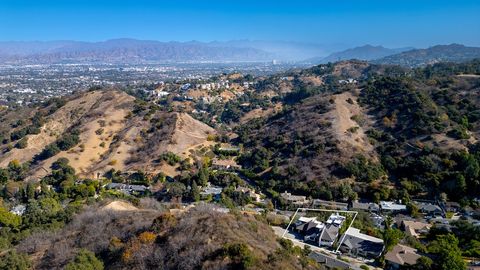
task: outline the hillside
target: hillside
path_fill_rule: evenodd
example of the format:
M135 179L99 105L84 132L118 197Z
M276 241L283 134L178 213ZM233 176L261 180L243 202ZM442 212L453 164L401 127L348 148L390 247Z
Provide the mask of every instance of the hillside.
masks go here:
M110 269L319 269L307 256L311 251L276 238L270 225L285 225L292 213L283 211L295 207L280 194L286 191L309 198L348 203L358 199L376 202L383 200L400 201L408 206L405 212L412 217L424 216L413 202L422 200L458 202L461 208L478 209L480 182L480 60L460 63L439 63L418 68L371 64L365 61L349 60L257 78L236 73L211 79L212 84L230 77L233 87L202 90L203 80L188 91L204 98L184 98L183 81L149 86L150 91L168 90L170 94L161 98L146 94L145 90L94 89L44 103L0 111L1 161L0 176L0 265L32 265L36 269L60 269L77 264L102 265ZM460 255L477 257L477 228L473 226L462 228L476 214L472 211L464 220L452 221L452 231L459 240L455 245ZM371 235L388 240L389 236L371 221L366 212L354 224ZM424 239L430 244L422 247L430 256L438 253L429 249L441 230L433 229ZM405 219L404 213L395 218ZM240 88L246 81L249 87Z
M282 246L269 226L253 217L220 212L210 205L200 205L186 212L175 212L167 210L138 209L127 203L114 202L104 206L89 207L73 218L71 222L56 233L36 233L24 240L18 247L19 251L27 253L32 258L35 269L62 269L82 248L92 251L108 265L107 269L321 269L313 263L302 266L300 260L305 259ZM122 209L109 207L113 204L124 204Z
M388 66L374 65L353 61L347 61L334 64L323 65L291 74L293 82L288 93L279 93L276 98L285 103L283 111L270 116L254 119L237 129L239 136L237 140L249 150L240 158L241 163L256 176L256 182L264 188L278 192L293 190L299 193L329 199L346 200L353 197L352 190L360 196L375 199L401 199L408 195L417 197L434 198L443 192L450 198L457 199L463 195L472 196L479 190L476 169L473 175L465 172L467 166L478 166L478 159L474 157L478 151L479 127L479 77L472 75L478 72L478 61L461 64L438 64L421 69L411 70ZM316 85L302 80L313 74L323 83ZM267 85L261 85L265 89L275 89L274 85L281 85L281 79L275 79ZM359 81L351 83L339 83L342 79L351 77ZM447 159L454 166L446 166Z
M233 144L242 148L242 153L234 159L245 168L245 173L262 189L273 193L288 190L320 198L346 200L359 196L375 199L401 199L407 195L431 199L442 192L452 198L473 195L479 189L476 170L467 174L467 166L477 167L477 142L480 136L479 61L474 61L460 64L441 63L415 69L396 66L371 64L364 61L352 60L316 66L309 69L294 70L271 76L255 78L254 88L239 92L232 90L211 91L192 89L188 93L201 92L202 97L215 98L215 103L204 103L203 99L179 100L169 96L160 102L137 99L121 91L101 90L86 92L38 106L19 110L21 122L11 110L2 112L3 127L0 165L13 171L17 163L29 169L20 175L13 173L15 179L40 179L50 173L51 165L61 157L66 159L80 177L98 178L113 169L118 172L133 172L140 170L152 174L163 173L170 176L187 175L186 185L196 175L200 163L209 168L212 157L227 158L214 149L218 143ZM169 86L169 91L179 91L181 83ZM243 77L237 74L233 80L241 81Z
M148 172L157 172L162 164L158 159L162 153L169 152L180 155L186 158L190 156L189 149L197 145L201 145L207 141L207 136L215 134L213 129L183 113L172 113L160 111L158 107L144 103L123 92L112 90L79 93L65 100L62 105L52 111L46 112L38 126L38 130L32 134L23 132L17 136L18 131L32 126L17 127L8 135L12 140L10 144L3 144L0 159L0 166L5 167L14 160L20 163L32 162L29 178L40 178L48 173L53 162L60 158L66 158L71 161L71 165L80 175L90 177L97 177L112 169L126 171L143 169ZM36 115L42 111L37 107L37 113L29 113ZM11 148L12 144L18 147ZM18 145L21 140L23 145ZM5 117L9 116L8 112Z
M448 45L439 45L424 49L411 50L393 55L387 56L381 59L375 60L372 62L379 64L399 65L413 67L424 66L429 64L433 64L441 62L465 62L476 58L480 58L480 48L476 47L469 47L459 44L452 44Z
M357 47L338 52L333 53L323 58L310 59L308 61L316 63L323 63L334 62L353 59L362 60L373 60L396 54L413 49L411 48L403 48L391 49L380 46L365 45L363 46Z
M355 93L345 92L340 94L328 95L318 95L306 99L291 108L264 120L254 120L238 130L240 142L246 147L252 150L251 155L244 155L241 160L243 165L262 175L258 183L266 188L293 190L303 193L310 193L314 196L326 196L322 193L325 187L311 192L311 185L322 187L328 185L330 190L339 189L345 175L341 172L342 164L346 164L358 154L366 156L373 160L377 159L373 146L369 142L364 129L369 126L366 114L358 105ZM360 124L351 119L363 119ZM273 178L276 182L266 181Z

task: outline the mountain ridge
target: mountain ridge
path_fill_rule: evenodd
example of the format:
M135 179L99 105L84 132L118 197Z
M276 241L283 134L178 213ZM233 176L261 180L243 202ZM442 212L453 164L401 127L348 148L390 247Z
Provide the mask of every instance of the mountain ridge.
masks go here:
M0 42L0 58L3 62L16 63L53 63L76 62L105 62L120 63L158 61L156 62L185 61L271 61L274 57L272 54L258 49L246 47L237 48L225 46L221 47L217 46L212 46L207 43L195 42L164 42L149 40L123 39L114 39L106 41L92 42L69 41L31 42Z
M68 40L48 41L8 41L0 42L0 58L4 62L8 61L22 63L36 62L41 63L59 63L66 60L73 62L77 61L100 61L115 62L132 60L127 58L121 58L121 53L135 60L134 56L142 61L154 60L160 61L270 61L274 59L284 61L298 61L308 58L329 53L345 46L341 44L323 44L282 41L239 40L202 42L194 40L190 41L167 41L143 40L128 38L118 38L102 41L89 42ZM90 59L85 59L88 55Z
M480 47L471 47L455 43L447 45L437 45L424 49L416 49L403 52L372 61L373 63L380 64L398 65L412 67L416 67L443 62L465 62L476 58L480 58Z
M375 46L368 44L365 45L347 49L342 51L335 52L325 57L318 57L305 60L312 63L320 64L322 63L335 62L345 60L355 59L360 60L372 60L399 53L405 51L413 49L412 47L396 48L392 49L383 47L382 45Z

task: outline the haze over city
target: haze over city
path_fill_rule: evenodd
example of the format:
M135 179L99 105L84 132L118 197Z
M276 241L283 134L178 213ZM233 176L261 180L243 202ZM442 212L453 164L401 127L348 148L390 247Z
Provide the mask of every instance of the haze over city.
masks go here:
M458 43L473 46L480 46L480 36L477 31L480 27L480 2L472 0L450 1L415 1L411 0L401 1L310 1L255 1L251 0L243 1L152 1L148 0L128 1L108 1L77 0L69 1L47 0L41 1L19 0L5 0L1 2L0 15L0 41L65 40L90 41L101 41L118 38L129 38L164 41L190 41L195 40L204 42L217 41L242 40L290 41L331 45L337 44L343 48L369 44L390 47L416 47L421 48L439 44ZM473 32L465 31L470 28Z

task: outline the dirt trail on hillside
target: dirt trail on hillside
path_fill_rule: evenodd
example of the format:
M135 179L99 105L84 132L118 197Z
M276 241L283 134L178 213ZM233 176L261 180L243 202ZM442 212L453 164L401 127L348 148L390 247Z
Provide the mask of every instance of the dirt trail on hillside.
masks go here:
M337 137L341 144L346 144L365 152L370 153L374 153L374 148L370 143L363 127L353 120L351 118L356 115L364 119L368 119L366 115L358 104L357 99L351 92L344 92L344 93L333 95L334 101L334 109L330 112L331 114L333 132Z
M212 135L217 134L215 130L209 126L193 118L189 115L185 113L179 113L177 116L177 121L175 130L171 140L171 143L167 145L166 150L182 156L184 157L188 156L188 149L190 149L203 144L207 142L208 135Z

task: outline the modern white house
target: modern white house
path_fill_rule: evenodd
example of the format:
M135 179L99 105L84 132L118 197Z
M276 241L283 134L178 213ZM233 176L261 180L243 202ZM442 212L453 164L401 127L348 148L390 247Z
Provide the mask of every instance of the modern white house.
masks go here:
M407 210L407 206L403 204L399 204L391 201L380 201L380 208L382 212L397 213L404 212Z
M341 215L337 213L333 213L335 214L331 214L327 221L325 223L324 229L323 229L318 242L319 246L326 246L330 247L334 244L338 237L341 226L342 226L346 219L346 217Z

